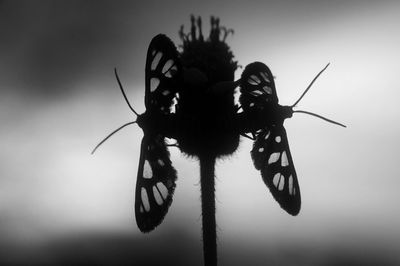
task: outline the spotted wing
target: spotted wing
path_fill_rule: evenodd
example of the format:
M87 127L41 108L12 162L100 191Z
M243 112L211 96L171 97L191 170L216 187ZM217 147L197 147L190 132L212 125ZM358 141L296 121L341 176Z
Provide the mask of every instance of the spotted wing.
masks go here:
M178 51L172 41L167 37L165 35L159 34L152 39L147 52L145 71L145 106L148 111L159 111L165 114L169 114L173 99L181 83L182 75L182 67L180 63Z
M294 167L292 157L289 148L286 132L282 125L277 125L261 131L258 135L251 152L252 158L256 169L261 170L262 177L275 199L285 211L292 215L297 215L300 210L301 202L300 191L296 172Z
M245 112L254 108L264 108L266 104L270 103L277 104L278 100L273 76L269 68L264 64L260 62L254 62L248 65L247 65L241 76L241 81L240 90L241 94L239 100L244 112Z
M144 137L141 144L141 150L135 196L135 213L137 225L142 232L148 232L152 230L162 222L172 201L172 197L175 189L175 182L177 178L176 170L173 167L170 160L170 156L163 137L159 135L155 138Z

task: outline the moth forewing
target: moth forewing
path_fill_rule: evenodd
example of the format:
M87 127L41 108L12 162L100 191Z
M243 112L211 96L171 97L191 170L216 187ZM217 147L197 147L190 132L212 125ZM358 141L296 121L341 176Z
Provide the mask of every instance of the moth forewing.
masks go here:
M160 34L153 38L148 48L146 61L145 72L146 79L145 84L145 102L146 108L155 108L164 113L169 113L169 109L182 80L182 68L179 59L178 51L172 41L164 35Z

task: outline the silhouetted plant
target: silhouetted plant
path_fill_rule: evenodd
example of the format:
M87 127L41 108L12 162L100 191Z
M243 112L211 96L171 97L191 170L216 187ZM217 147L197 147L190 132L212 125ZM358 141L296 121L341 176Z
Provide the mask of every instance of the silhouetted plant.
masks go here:
M279 106L273 75L264 63L255 62L246 66L239 81L234 81L234 73L238 66L231 51L224 39L233 31L220 26L218 18L211 17L211 29L208 38L203 37L201 19L191 16L191 31L186 34L182 25L179 33L182 43L180 54L169 38L161 34L152 39L147 52L145 71L145 100L146 112L140 115L132 108L126 96L116 71L115 74L122 93L129 107L137 116L137 120L126 124L114 131L96 146L93 152L113 134L127 125L137 123L144 131L141 149L135 196L135 214L138 227L143 232L149 232L162 222L172 201L177 176L170 159L165 138L172 138L177 141L176 145L183 153L199 158L200 166L203 242L204 261L206 266L217 265L216 225L215 214L215 162L219 157L232 154L238 147L240 135L255 140L251 155L256 169L260 170L264 181L281 207L292 215L297 215L301 206L300 190L283 123L286 118L290 118L295 112L313 115L340 126L344 125L306 111L294 111L293 107L300 101L320 74L326 69L329 64L317 75L298 100L291 106ZM240 85L240 94L239 98L240 106L235 105L234 98L235 88Z
M234 102L234 89L238 84L234 82L234 72L237 68L237 62L233 61L233 55L225 41L227 34L232 31L219 26L219 19L211 16L211 28L209 37L205 39L202 33L201 18L195 19L192 15L191 20L191 30L189 34L185 34L182 26L180 32L180 36L183 42L181 56L181 61L186 71L184 78L184 88L181 92L176 109L177 117L185 117L183 129L178 134L177 140L181 151L198 158L200 162L203 242L204 259L206 265L217 265L217 260L215 205L215 161L220 156L232 154L238 147L240 133L233 122L238 108Z

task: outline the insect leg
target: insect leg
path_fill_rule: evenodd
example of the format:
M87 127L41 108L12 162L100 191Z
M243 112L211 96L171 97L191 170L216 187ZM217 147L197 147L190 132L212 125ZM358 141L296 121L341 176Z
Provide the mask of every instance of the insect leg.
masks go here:
M248 135L244 133L240 135L242 135L242 136L254 141L255 139L254 135L253 133L253 137Z

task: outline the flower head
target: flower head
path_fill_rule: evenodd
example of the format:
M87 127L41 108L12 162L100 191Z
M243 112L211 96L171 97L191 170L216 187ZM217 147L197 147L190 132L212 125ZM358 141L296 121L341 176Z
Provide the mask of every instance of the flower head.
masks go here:
M181 59L185 68L195 68L204 73L208 80L207 82L209 86L211 86L221 81L234 81L234 73L238 66L237 61L233 60L234 56L229 47L225 41L229 34L233 34L233 30L225 27L221 27L219 23L219 18L211 16L211 27L209 36L205 40L202 30L202 22L201 17L197 17L197 20L192 14L191 19L191 28L189 33L184 33L184 26L182 25L179 32L179 35L182 41Z

